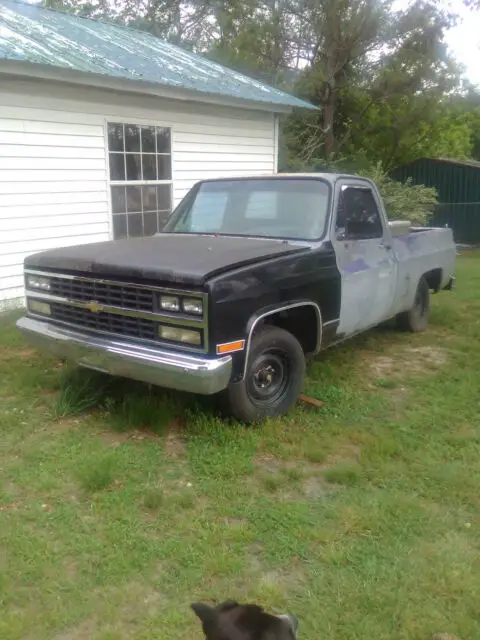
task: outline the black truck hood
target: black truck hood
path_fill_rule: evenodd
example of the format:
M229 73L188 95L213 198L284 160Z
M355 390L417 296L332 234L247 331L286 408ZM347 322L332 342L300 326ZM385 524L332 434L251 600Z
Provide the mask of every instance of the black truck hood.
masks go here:
M156 280L166 282L195 285L203 285L208 278L234 268L271 258L307 250L306 248L288 244L282 241L223 236L213 237L194 235L161 234L151 237L104 242L50 250L27 257L25 261L25 268L43 269L111 277Z

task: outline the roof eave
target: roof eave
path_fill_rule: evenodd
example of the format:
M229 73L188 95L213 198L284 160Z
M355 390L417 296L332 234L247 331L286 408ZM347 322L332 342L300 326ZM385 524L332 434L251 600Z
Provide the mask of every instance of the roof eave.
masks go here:
M117 91L160 97L173 100L192 101L223 106L240 107L280 114L288 114L295 108L317 109L312 105L299 99L297 104L282 104L231 97L216 93L208 93L149 82L139 79L118 78L99 73L83 72L71 69L44 64L35 64L18 60L10 60L2 59L0 63L0 74L16 75L25 78L40 79Z

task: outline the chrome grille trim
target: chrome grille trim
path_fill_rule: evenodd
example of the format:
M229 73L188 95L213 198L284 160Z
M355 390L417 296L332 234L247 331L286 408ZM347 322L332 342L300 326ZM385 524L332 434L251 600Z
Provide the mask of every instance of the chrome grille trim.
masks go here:
M178 289L98 278L93 278L33 269L24 269L25 281L28 275L35 275L55 279L72 280L96 285L117 287L125 289L137 289L144 293L151 293L151 311L106 303L96 299L83 300L60 296L33 288L28 288L25 282L25 294L27 298L42 300L57 305L64 305L95 314L109 314L137 320L139 325L146 320L156 324L164 324L200 330L203 336L202 346L193 346L186 343L172 343L157 337L153 340L121 333L112 332L99 329L89 329L93 331L143 341L155 344L163 344L177 349L204 353L208 352L209 345L208 334L208 297L206 293L193 290ZM179 312L175 313L159 312L154 309L154 297L158 294L173 295L201 299L203 306L203 316L197 317ZM74 327L81 327L81 324L71 323L53 316L49 320ZM33 316L43 319L46 317L28 312ZM154 335L158 336L156 326Z
M72 280L77 280L89 282L94 282L105 285L133 287L150 291L159 292L169 295L186 295L194 297L202 297L206 295L205 293L182 289L163 287L156 285L147 285L128 282L118 281L101 278L89 277L58 273L32 269L25 269L24 271L25 275L35 275L53 278L58 278Z
M172 315L174 314L160 314L153 312L141 311L120 307L113 306L105 304L101 304L101 311L98 311L134 318L140 318L157 322L179 326L198 328L203 328L203 318L194 319L192 316L187 318L181 314ZM90 310L90 302L69 299L42 292L43 291L32 289L27 289L27 297L34 299L40 299L49 302L57 303L75 307L86 310Z

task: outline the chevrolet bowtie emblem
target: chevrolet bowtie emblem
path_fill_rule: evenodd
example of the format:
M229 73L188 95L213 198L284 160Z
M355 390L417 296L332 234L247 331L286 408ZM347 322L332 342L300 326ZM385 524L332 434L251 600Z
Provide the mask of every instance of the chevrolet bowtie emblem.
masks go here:
M102 311L103 311L104 307L99 303L95 301L90 301L90 302L86 304L86 308L92 312L93 313L98 313Z

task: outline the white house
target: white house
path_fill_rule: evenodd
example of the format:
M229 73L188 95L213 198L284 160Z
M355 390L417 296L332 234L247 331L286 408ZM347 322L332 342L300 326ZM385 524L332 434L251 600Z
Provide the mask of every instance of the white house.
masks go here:
M3 0L0 9L0 302L21 300L23 295L22 261L28 254L56 247L155 233L170 211L196 181L208 177L275 172L277 164L278 115L297 107L311 107L305 102L140 31L77 17L12 0Z

